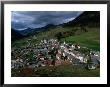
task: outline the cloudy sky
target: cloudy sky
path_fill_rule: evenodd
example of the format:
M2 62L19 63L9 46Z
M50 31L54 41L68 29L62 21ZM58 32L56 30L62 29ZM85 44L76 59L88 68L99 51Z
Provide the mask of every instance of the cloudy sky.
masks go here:
M44 26L48 24L52 24L56 25L68 22L74 19L80 14L83 12L79 11L12 11L11 18L11 24L12 28L19 30L22 30L28 27L35 28L43 27Z

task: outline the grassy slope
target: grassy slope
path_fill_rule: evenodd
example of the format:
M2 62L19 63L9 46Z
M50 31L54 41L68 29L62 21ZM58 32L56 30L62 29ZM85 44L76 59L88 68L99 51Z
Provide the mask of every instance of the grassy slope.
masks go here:
M78 43L83 46L85 46L94 50L98 50L99 52L100 48L100 33L99 29L91 28L93 29L89 29L91 30L85 33L81 33L83 34L67 37L62 39L62 41L64 41L72 43Z

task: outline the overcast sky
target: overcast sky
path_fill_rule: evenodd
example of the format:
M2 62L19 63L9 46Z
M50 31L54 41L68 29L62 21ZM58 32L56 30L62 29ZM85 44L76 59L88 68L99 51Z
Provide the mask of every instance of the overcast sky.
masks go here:
M74 19L80 14L83 12L79 11L12 11L11 20L11 24L12 28L19 30L21 30L27 28L27 27L36 28L42 27L48 24L52 24L56 25L68 22Z

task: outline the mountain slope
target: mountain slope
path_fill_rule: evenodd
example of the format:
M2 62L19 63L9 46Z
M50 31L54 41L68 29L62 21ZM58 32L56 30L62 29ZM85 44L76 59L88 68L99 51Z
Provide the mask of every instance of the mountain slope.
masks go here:
M49 29L55 28L56 26L52 24L47 24L46 26L39 28L31 28L29 27L23 30L21 30L18 32L24 36L28 36L33 35L39 32L40 31L47 31Z
M77 17L73 20L67 23L65 23L58 25L49 24L43 27L39 28L28 28L24 30L19 31L15 31L17 32L23 36L30 36L38 33L44 31L42 32L47 31L53 29L55 29L60 26L61 27L87 27L85 26L90 27L99 27L100 25L100 12L98 11L86 11L84 12ZM19 34L17 37L20 36Z
M98 11L86 11L84 12L72 21L71 21L67 23L63 24L63 26L82 26L80 25L87 26L93 26L91 27L96 26L100 26L100 12Z
M12 28L11 31L11 39L12 41L18 39L23 38L23 35L19 33L19 32Z

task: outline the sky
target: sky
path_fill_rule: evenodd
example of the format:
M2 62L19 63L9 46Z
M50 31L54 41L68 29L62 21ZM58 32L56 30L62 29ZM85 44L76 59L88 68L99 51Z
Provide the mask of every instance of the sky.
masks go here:
M11 27L17 30L23 30L27 28L27 27L34 28L38 28L46 26L48 24L52 24L56 25L64 23L66 23L73 20L79 15L83 12L81 11L12 11L11 14Z

